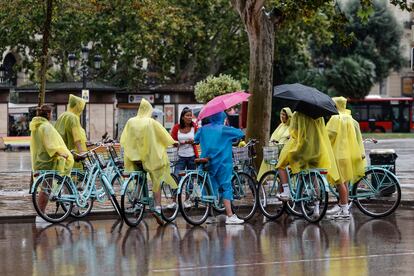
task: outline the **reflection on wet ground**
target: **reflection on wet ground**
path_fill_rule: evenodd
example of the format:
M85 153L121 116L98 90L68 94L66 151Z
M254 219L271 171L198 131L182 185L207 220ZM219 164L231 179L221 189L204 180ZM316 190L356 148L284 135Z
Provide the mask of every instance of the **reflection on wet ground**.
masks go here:
M277 275L373 275L412 275L414 255L414 219L410 210L399 210L398 213L385 219L371 219L355 211L351 221L334 221L324 220L319 225L307 223L303 220L286 216L274 222L264 222L262 216L257 216L253 222L242 225L225 225L222 217L219 224L199 227L192 227L180 219L174 224L158 227L153 219L147 218L136 228L131 228L111 220L83 221L75 221L49 226L22 223L18 224L0 224L0 275L108 275L143 275L147 274L204 275Z

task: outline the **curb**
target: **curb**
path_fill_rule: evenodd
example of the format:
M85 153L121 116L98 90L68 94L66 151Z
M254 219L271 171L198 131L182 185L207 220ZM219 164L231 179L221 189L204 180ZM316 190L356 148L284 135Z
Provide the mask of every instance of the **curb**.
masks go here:
M9 216L0 216L0 224L9 223L31 223L35 221L36 215L17 215L15 216L11 215ZM79 220L96 220L115 219L119 218L118 214L114 211L92 211L87 217L78 219ZM414 199L412 200L401 200L400 204L398 209L414 209ZM152 212L148 210L145 210L145 217ZM260 214L260 210L256 210L256 214ZM181 217L181 213L179 211L177 216ZM332 204L337 201L331 201L328 203ZM359 207L354 207L357 209ZM68 218L71 219L71 217Z

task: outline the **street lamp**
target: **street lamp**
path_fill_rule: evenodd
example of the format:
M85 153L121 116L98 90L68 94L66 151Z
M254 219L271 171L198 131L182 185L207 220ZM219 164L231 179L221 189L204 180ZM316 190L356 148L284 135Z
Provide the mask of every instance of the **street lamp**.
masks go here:
M5 71L6 71L4 66L2 63L0 66L0 84L4 83L5 81L5 74L6 76Z
M87 87L87 83L88 77L92 77L92 73L91 75L92 70L93 69L88 66L88 60L90 49L87 47L82 47L81 52L81 59L79 67L76 70L81 77L82 79L82 90L85 90ZM73 70L75 69L76 65L76 61L77 59L75 54L71 52L68 56L69 67ZM98 54L97 53L94 57L93 61L94 69L98 70L101 68L102 56ZM85 129L86 129L86 106L83 111L82 118L82 124Z

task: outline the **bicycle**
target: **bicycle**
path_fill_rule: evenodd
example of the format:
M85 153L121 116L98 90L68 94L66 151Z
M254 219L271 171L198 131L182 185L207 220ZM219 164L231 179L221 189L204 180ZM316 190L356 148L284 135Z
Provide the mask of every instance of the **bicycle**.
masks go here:
M184 172L178 188L178 199L180 211L187 222L193 225L201 225L207 218L212 207L219 209L223 207L220 204L217 194L212 185L208 169L209 158L199 158L194 160L198 169ZM234 212L240 219L249 220L254 214L257 204L257 194L254 180L246 173L233 171L232 181L233 195L232 207ZM247 215L241 214L241 209L247 209Z
M121 191L121 208L124 220L128 226L133 227L137 226L139 224L143 217L146 206L153 208L154 202L152 195L150 195L150 191L147 180L147 173L144 169L141 161L136 161L137 171L132 172L124 175L126 179L123 183ZM160 187L162 196L161 205L161 218L167 222L172 222L176 217L178 212L178 208L177 204L171 211L165 207L169 205L174 201L175 196L173 190L166 182L162 181ZM177 182L175 175L171 174L172 178Z
M326 213L328 202L327 181L324 176L327 172L322 169L312 169L304 170L296 174L291 174L290 170L286 169L291 196L291 201L294 205L299 204L301 213L308 222L317 222L321 220ZM292 209L288 202L283 202L278 199L276 195L280 186L279 173L277 170L273 170L264 174L259 184L262 188L259 189L259 205L261 208L263 214L270 219L275 219L281 216L286 209L292 212L298 213L297 209ZM316 205L319 205L319 211L315 212Z
M384 217L393 213L399 206L401 199L401 188L397 177L391 170L391 165L372 165L366 167L365 175L355 182L351 182L348 184L350 207L355 203L360 211L369 216L376 218ZM329 185L330 192L337 198L340 196L333 186ZM377 140L373 139L365 139L363 143L370 142L377 143Z
M104 170L106 165L101 163L95 151L103 145L98 145L97 147L83 154L73 154L79 159L83 159L84 165L88 168L87 173L83 176L81 184L74 182L71 176L62 176L56 171L36 171L33 176L37 178L31 190L32 199L36 212L45 220L52 223L60 222L67 218L72 212L73 205L74 203L81 208L85 208L89 204L89 212L93 204L87 203L96 199L100 202L104 202L107 195L117 213L121 216L120 208L113 189L109 181L109 177ZM39 204L39 195L43 195L42 201L47 200L44 210ZM102 189L96 189L96 183L98 179L102 184Z

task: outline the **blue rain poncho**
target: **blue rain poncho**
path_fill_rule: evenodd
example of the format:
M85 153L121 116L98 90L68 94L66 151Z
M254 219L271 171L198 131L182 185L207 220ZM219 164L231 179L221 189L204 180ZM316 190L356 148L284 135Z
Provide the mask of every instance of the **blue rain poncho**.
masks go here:
M200 143L202 155L201 153L202 158L210 157L209 166L209 172L214 191L217 193L219 188L221 188L222 195L222 199L233 200L233 196L231 184L232 171L233 167L232 156L232 143L244 136L244 134L241 130L232 127L224 126L224 121L226 116L224 112L220 112L209 117L210 119L210 124L208 124L199 129L194 140Z

